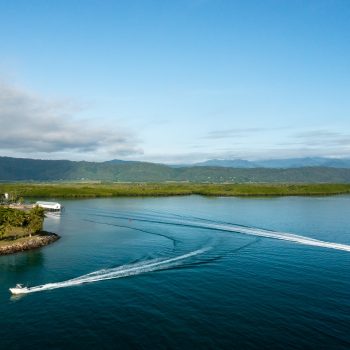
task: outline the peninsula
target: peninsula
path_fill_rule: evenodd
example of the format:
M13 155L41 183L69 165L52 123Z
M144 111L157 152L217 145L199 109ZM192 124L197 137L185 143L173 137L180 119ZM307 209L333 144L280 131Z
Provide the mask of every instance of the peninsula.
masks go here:
M19 208L13 208L9 206L0 206L0 255L4 255L37 248L47 245L59 239L59 235L43 231L44 211L43 209L36 206L30 209L27 207L23 206Z

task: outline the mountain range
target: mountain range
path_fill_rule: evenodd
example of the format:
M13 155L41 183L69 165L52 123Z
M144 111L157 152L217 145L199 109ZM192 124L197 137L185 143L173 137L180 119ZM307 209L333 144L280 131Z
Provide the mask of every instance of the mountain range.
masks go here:
M342 158L333 158L311 157L306 157L304 158L273 159L262 160L260 161L251 161L240 159L229 160L221 159L215 159L193 164L196 166L211 166L220 167L243 168L287 168L310 167L321 167L344 168L350 168L350 159Z
M187 165L179 167L174 167L162 164L133 161L125 161L115 160L104 162L94 162L59 160L43 160L22 158L0 157L0 181L80 181L91 180L125 182L165 182L170 181L222 183L226 182L239 183L253 182L307 183L350 183L350 166L337 167L325 166L305 166L301 167L291 166L291 164L297 164L295 160L275 163L266 163L271 167L257 167L248 161L240 162L228 161L231 167L223 166L222 161L208 161L206 165L202 163L194 165ZM289 163L289 167L282 167L279 165ZM272 164L279 164L278 168L273 168ZM208 162L210 162L217 165L208 166ZM242 167L247 162L250 166ZM240 167L233 167L233 164L240 165ZM303 164L311 164L307 162Z

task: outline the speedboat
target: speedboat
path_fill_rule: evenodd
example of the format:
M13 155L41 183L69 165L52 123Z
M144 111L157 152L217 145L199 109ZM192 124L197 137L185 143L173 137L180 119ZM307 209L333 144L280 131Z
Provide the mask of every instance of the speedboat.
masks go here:
M21 284L17 284L15 288L11 288L9 289L11 293L16 295L21 294L27 293L28 289L27 287L23 287L23 285Z

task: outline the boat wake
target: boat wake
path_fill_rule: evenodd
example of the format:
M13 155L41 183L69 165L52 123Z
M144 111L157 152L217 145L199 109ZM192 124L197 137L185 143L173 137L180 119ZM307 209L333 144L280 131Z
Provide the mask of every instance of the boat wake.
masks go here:
M206 247L192 252L171 258L165 259L154 259L145 261L138 263L120 266L115 268L99 270L76 278L60 282L46 284L32 287L12 288L10 289L13 294L26 294L74 286L95 282L126 277L137 275L150 272L173 268L183 264L183 261L192 257L202 254L211 249L211 247Z
M95 214L95 216L110 218L114 220L124 220L140 222L145 222L164 225L170 225L227 232L274 239L281 240L304 245L350 252L350 245L346 244L324 241L305 236L282 232L246 226L224 222L210 220L194 217L177 216L175 215L169 216L163 215L159 217L151 215L110 215L106 213L102 214ZM79 277L64 281L29 287L12 288L10 289L13 294L26 294L73 286L100 281L121 278L161 270L171 269L177 267L184 267L194 265L199 263L189 261L185 264L184 261L201 254L211 249L211 247L207 247L174 257L165 259L153 259L117 267L99 270ZM98 224L105 224L139 230L146 233L153 233L149 231L142 230L135 227L102 222L94 222ZM162 234L157 234L174 241L174 245L176 240L170 236L166 236ZM244 248L244 246L237 249Z
M233 225L228 225L215 225L215 228L222 230L227 231L237 232L243 234L256 236L275 239L287 241L299 244L325 248L338 250L350 252L350 245L339 243L324 241L304 236L287 233L256 228L252 228Z
M119 215L116 216L112 215L100 214L95 216L109 217L116 219L124 219L159 224L180 226L221 231L237 233L286 241L294 243L317 247L325 248L343 251L350 252L350 245L341 243L324 241L305 236L282 232L234 224L223 222L209 220L193 217L182 217L176 218L175 215L167 218L163 216L162 220L154 218L150 214L148 217L144 216L133 216L127 217Z

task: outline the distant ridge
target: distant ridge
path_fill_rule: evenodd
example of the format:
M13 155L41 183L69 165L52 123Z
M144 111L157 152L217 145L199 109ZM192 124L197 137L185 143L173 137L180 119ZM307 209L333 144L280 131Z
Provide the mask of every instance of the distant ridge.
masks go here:
M173 167L161 164L132 161L112 161L99 163L95 162L58 160L43 160L20 158L0 157L0 181L78 181L93 180L123 182L159 182L176 181L187 182L232 183L247 183L251 182L260 183L350 183L350 168L319 167L315 166L310 167L272 168L255 168L208 166L193 166Z
M220 167L243 168L288 168L311 167L320 167L343 168L350 168L350 159L343 158L341 159L330 158L314 157L306 157L304 158L274 159L268 160L254 161L250 161L241 159L227 160L215 159L193 164L190 166L213 166Z
M254 162L252 162L245 160L239 159L233 160L229 160L211 159L213 160L208 160L206 161L193 164L193 166L211 166L222 167L243 168L252 168L257 167Z

